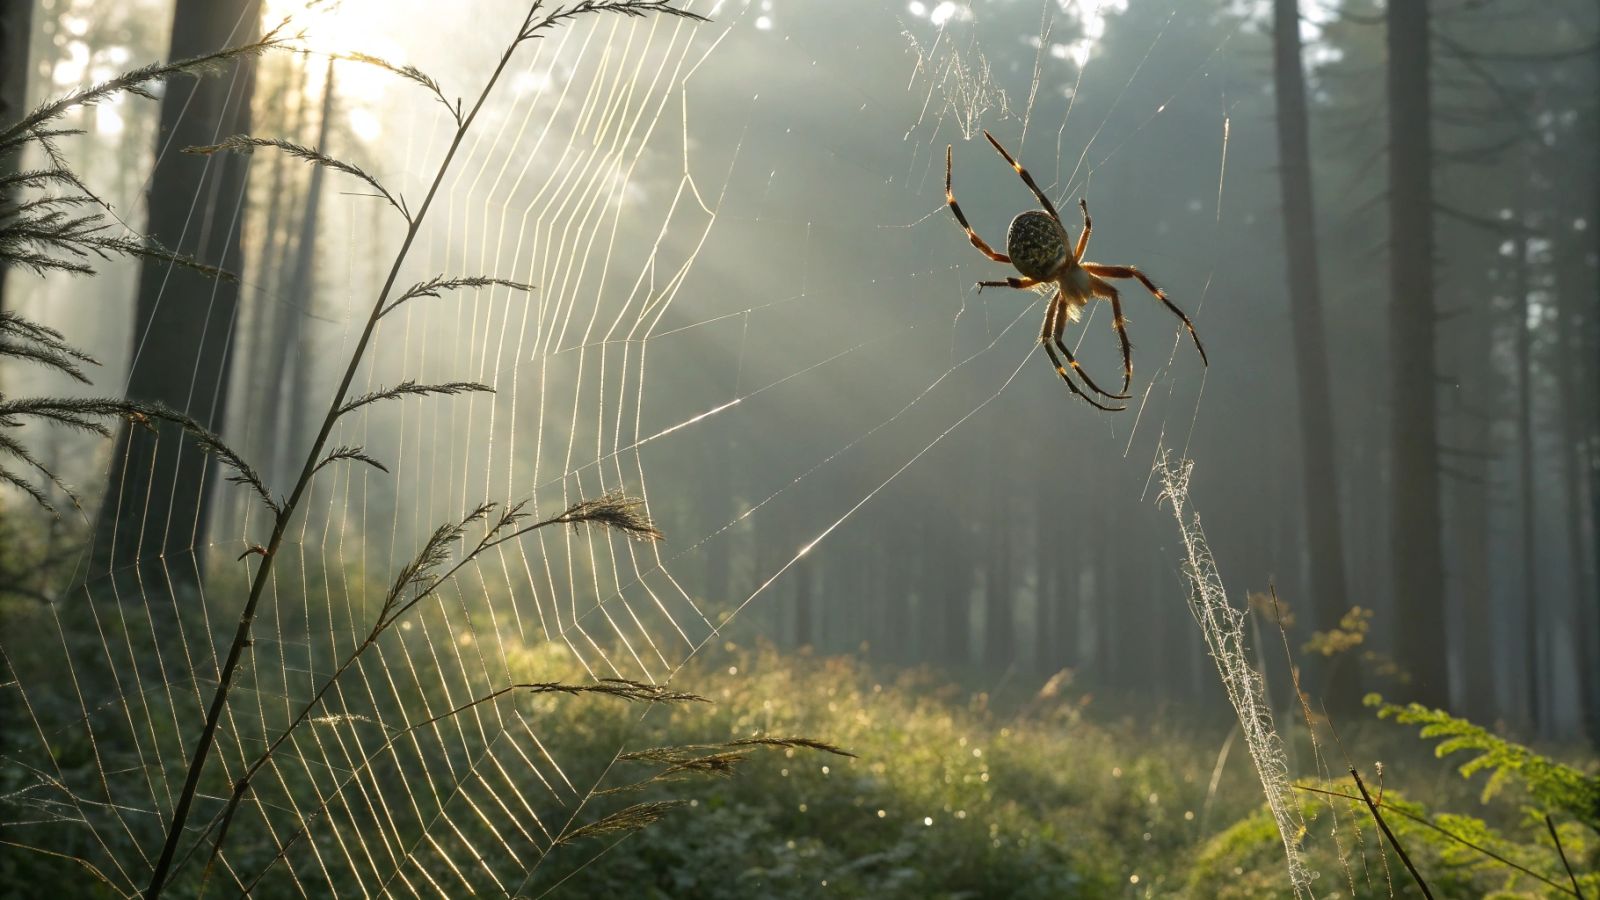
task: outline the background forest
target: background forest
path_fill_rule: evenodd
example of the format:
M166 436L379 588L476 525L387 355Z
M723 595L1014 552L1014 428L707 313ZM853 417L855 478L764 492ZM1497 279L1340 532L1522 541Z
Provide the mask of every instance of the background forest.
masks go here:
M868 4L843 0L471 0L2 0L0 21L0 896L306 895L985 896L1600 896L1600 5L1588 0L1005 0ZM1090 259L1141 267L1193 318L1210 364L1138 282L1122 282L1134 353L1129 409L1102 413L1068 392L1035 345L1047 297L973 285L1015 273L974 250L945 204L946 146L955 196L977 233L999 248L1011 217L1037 203L983 131L1025 163L1076 236L1081 198L1095 221ZM1108 388L1121 364L1110 308L1096 304L1066 337L1084 368ZM141 66L213 56L170 73Z

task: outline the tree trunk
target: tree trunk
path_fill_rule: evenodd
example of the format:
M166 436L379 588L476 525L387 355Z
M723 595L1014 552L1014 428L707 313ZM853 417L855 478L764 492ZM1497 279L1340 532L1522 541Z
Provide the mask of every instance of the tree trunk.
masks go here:
M1560 416L1559 453L1567 550L1570 606L1567 615L1578 680L1577 691L1583 733L1595 744L1600 747L1600 667L1597 663L1596 639L1600 634L1594 615L1600 587L1590 582L1587 563L1588 547L1584 534L1585 445L1588 423L1588 410L1579 396L1588 376L1582 354L1584 341L1579 286L1564 282L1554 293L1557 298L1557 326L1553 333L1557 346L1555 365ZM1591 403L1600 393L1591 394ZM1575 256L1583 250L1575 246Z
M793 630L795 647L800 648L813 646L815 642L814 621L815 594L813 584L813 567L817 561L815 557L801 560L796 564L793 613Z
M291 304L274 369L281 380L285 371L292 372L287 391L280 391L278 397L282 439L276 451L273 471L283 472L285 478L292 478L294 469L313 441L311 415L308 410L315 355L310 352L307 319L315 310L315 269L320 210L326 169L318 166L311 169L305 204L296 238L294 260L285 295ZM334 65L330 59L325 78L316 148L327 153L335 94ZM297 358L290 365L287 355L291 350Z
M1481 364L1492 355L1494 322L1491 318L1492 301L1485 295L1480 308L1463 317L1464 336L1458 355L1463 367L1460 379L1463 407L1457 411L1456 442L1470 452L1461 458L1462 476L1454 491L1453 537L1461 567L1460 659L1462 712L1475 722L1490 723L1498 716L1497 677L1503 664L1496 647L1496 612L1492 594L1490 465L1492 441L1490 398L1503 396L1495 367Z
M985 509L989 518L984 587L984 665L991 671L1005 670L1013 664L1015 652L1010 531L1010 517L1014 514L1006 488L1010 468L996 459L989 473L989 502Z
M1532 389L1533 367L1531 355L1531 301L1528 274L1528 242L1525 234L1517 239L1514 266L1514 346L1517 370L1518 493L1520 501L1521 592L1522 596L1526 717L1535 728L1547 720L1541 705L1543 697L1541 639L1540 630L1543 626L1537 567L1537 487L1534 475L1533 394Z
M1391 559L1399 662L1411 672L1410 698L1432 706L1445 707L1449 697L1442 554L1436 404L1433 208L1429 12L1426 0L1389 3L1387 8L1391 346L1393 384L1390 393L1393 452L1391 477L1392 509Z
M254 64L246 59L229 71L187 83L180 80L166 87L156 143L157 159L148 197L148 233L163 245L234 273L243 271L240 238L249 156L238 155L194 156L180 151L249 130ZM133 356L127 391L129 398L164 403L214 430L222 424L229 373L229 351L238 296L238 283L208 278L162 263L146 261L141 268L133 333ZM205 544L209 458L173 427L124 426L119 435L110 481L97 526L96 558L100 568L120 569L158 556L170 561ZM178 0L174 9L170 59L180 59L255 40L259 34L260 0ZM197 557L167 570L177 581L198 582L201 561Z
M1280 173L1294 353L1297 367L1299 421L1301 434L1304 523L1310 568L1310 598L1317 630L1335 630L1350 604L1345 576L1339 477L1322 310L1309 145L1309 132L1297 0L1274 0L1275 89ZM1323 679L1326 705L1334 711L1351 711L1360 704L1358 672L1351 662L1336 663Z
M1600 398L1600 320L1600 273L1597 273L1596 294L1590 298L1595 302L1587 317L1588 326L1582 338L1586 349L1578 356L1589 363L1584 382L1584 392L1589 398L1583 447L1580 451L1580 464L1586 466L1589 494L1590 560L1594 567L1596 590L1583 600L1580 620L1586 624L1584 632L1592 642L1600 631L1600 562L1600 410L1596 409L1596 398ZM1600 260L1600 133L1590 142L1597 155L1593 161L1591 225L1587 232L1592 242L1591 250ZM1592 658L1589 662L1589 691L1585 705L1586 726L1592 740L1600 744L1600 675ZM1600 44L1597 43L1595 81L1597 89L1595 96L1600 96ZM1591 121L1600 121L1600 112L1591 113ZM1576 497L1572 497L1573 503L1582 502Z
M303 170L305 165L282 154L272 154L261 161L270 168L267 208L260 232L252 267L259 290L243 302L251 314L241 340L248 345L247 362L239 372L244 381L237 393L244 401L244 412L233 414L240 437L234 447L257 461L258 468L269 480L285 477L275 453L280 429L273 410L277 408L284 363L277 356L277 345L296 313L296 301L284 294L284 282L293 245L289 224L290 165ZM282 91L291 107L275 111L264 124L293 142L304 143L302 129L308 116L304 68L297 59L286 66L282 82L269 89ZM250 503L250 498L240 498L240 503ZM298 470L285 476L295 478Z
M1058 637L1061 631L1065 593L1059 581L1060 568L1056 559L1068 549L1053 540L1055 536L1048 527L1050 519L1049 496L1043 492L1035 492L1032 562L1035 573L1034 670L1047 678L1062 667L1063 654Z
M21 118L27 109L27 91L33 16L35 0L0 0L0 127L7 126ZM15 173L21 164L21 153L12 153L0 157L0 175ZM6 287L7 266L0 260L0 311L7 310ZM11 199L8 190L5 196L0 196L0 208L6 207Z
M943 532L935 541L947 551L937 558L942 570L940 607L943 611L943 663L947 666L966 666L971 659L970 625L971 578L965 544L966 536L962 522L942 519Z
M907 514L913 499L906 496L890 513L893 518L879 543L874 542L874 584L881 587L880 596L884 597L883 614L872 623L877 635L874 643L875 657L899 664L909 664L912 660L915 614L912 607L912 596L918 579L911 573L915 564L914 557L920 544L917 540L918 519Z

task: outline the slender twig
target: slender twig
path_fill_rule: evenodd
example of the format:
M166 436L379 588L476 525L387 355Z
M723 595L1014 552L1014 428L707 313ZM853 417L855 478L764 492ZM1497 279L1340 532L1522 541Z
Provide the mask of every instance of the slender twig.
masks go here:
M1551 816L1547 813L1544 818L1558 855L1563 863L1572 885L1573 892L1580 900L1584 900L1584 895L1562 845L1560 838Z
M1379 827L1427 899L1433 900L1433 894L1406 852L1383 818L1378 806L1371 797L1357 769L1352 767L1349 771L1365 802Z
M1563 892L1582 898L1581 894L1575 893L1565 886L1537 872L1507 858L1491 849L1467 839L1423 817L1391 804L1379 803L1381 807L1410 821L1428 828L1439 834L1492 860L1527 875ZM1298 784L1294 788L1306 792L1360 802L1361 797L1339 791Z

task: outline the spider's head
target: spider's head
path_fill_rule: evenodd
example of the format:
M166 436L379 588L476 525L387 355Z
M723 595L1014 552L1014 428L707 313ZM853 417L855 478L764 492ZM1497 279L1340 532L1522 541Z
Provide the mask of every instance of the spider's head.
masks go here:
M1026 277L1044 280L1051 279L1070 256L1065 232L1052 216L1042 210L1030 210L1017 215L1011 222L1007 232L1006 251L1016 269Z

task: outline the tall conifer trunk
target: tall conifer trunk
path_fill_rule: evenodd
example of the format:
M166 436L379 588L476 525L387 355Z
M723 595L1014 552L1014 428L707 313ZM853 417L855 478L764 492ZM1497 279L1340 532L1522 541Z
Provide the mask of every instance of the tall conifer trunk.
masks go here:
M194 156L181 152L186 147L214 143L232 134L249 132L255 62L246 59L219 76L169 84L163 97L148 204L147 232L163 245L234 273L242 272L241 236L249 155ZM162 562L163 576L179 583L198 583L202 560L189 552L205 545L210 459L175 428L132 425L121 430L95 538L98 569L126 572L134 562ZM129 398L164 403L216 431L224 420L238 288L235 282L210 278L148 259L141 267L133 332L133 355L127 390ZM258 39L260 23L260 0L176 0L169 59L192 57Z
M1431 102L1430 95L1430 16L1427 0L1405 0L1387 4L1387 81L1389 137L1389 185L1390 349L1392 360L1390 485L1392 500L1391 562L1399 662L1410 672L1409 698L1435 707L1447 706L1449 698L1438 462L1435 328Z
M1309 144L1309 130L1297 0L1274 0L1274 62L1279 161L1293 341L1297 370L1298 402L1302 450L1305 531L1310 567L1311 604L1318 630L1335 630L1350 605L1346 580L1339 477L1322 310ZM1325 683L1325 700L1332 709L1349 710L1358 705L1359 680L1353 662L1334 663Z

